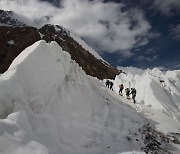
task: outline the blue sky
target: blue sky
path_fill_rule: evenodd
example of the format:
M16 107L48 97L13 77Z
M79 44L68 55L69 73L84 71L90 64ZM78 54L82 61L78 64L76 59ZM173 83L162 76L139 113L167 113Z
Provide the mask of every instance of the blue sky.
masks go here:
M122 2L126 5L127 9L127 10L131 8L137 8L139 9L143 12L146 19L150 24L152 26L151 30L156 32L160 34L159 36L152 39L146 45L135 48L134 47L131 51L136 54L130 58L119 62L117 58L118 56L118 52L114 55L104 53L104 55L105 59L112 56L113 58L111 62L114 65L133 66L146 68L147 67L162 67L170 69L180 69L180 9L179 4L180 6L180 1L172 1L171 3L161 7L162 4L160 3L165 3L165 1L159 1L156 6L156 4L152 1L146 0L147 1L134 0L132 3L132 0L130 1L121 1L122 4ZM120 2L120 0L115 2Z
M57 24L62 26L83 38L87 44L93 47L106 61L115 66L133 66L143 68L159 67L163 69L180 69L180 0L59 0L30 0L0 0L0 9L11 10L32 20L34 25L39 27L46 23ZM49 15L49 19L45 17Z

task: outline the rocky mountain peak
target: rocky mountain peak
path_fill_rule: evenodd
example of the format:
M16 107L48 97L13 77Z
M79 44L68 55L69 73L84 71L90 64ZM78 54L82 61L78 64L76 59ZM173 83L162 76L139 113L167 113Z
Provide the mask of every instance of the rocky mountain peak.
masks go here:
M99 79L114 78L119 73L118 69L115 68L110 65L104 61L100 59L98 59L86 49L70 35L70 32L64 28L58 25L52 25L48 24L43 26L42 28L38 29L34 27L29 27L24 24L16 19L11 20L11 18L7 16L13 15L13 12L1 11L0 22L1 25L0 30L1 35L0 36L0 73L2 73L6 71L16 56L26 48L31 45L37 41L41 39L45 40L47 42L56 41L64 51L66 51L70 54L72 59L76 61L79 65L86 73L86 74L91 76L96 77ZM7 23L8 24L3 24L3 23ZM10 21L15 21L13 22Z
M21 27L25 26L27 25L17 19L15 17L13 12L12 11L8 11L0 10L0 25L4 26L8 26Z

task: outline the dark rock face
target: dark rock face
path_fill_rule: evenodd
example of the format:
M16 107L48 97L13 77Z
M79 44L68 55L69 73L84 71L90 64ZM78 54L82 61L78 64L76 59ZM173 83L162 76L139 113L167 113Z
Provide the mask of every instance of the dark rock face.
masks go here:
M48 25L46 25L39 29L32 27L28 27L24 24L13 19L13 21L11 18L12 12L6 11L2 11L1 9L0 14L0 24L3 25L6 23L6 26L0 26L0 73L4 73L8 68L12 62L23 50L37 41L42 39L47 41L46 42L56 41L59 44L63 50L68 52L71 56L72 59L76 61L79 65L86 73L86 74L91 76L96 77L99 79L111 79L115 78L116 75L120 73L117 69L111 66L103 61L96 58L90 53L86 50L77 42L70 36L70 32L60 26ZM19 27L17 23L21 23ZM12 26L13 24L14 22L14 26Z
M31 45L35 42L41 39L39 33L37 29L32 27L11 27L1 26L0 29L0 68L0 73L4 73L8 68L14 59L27 47Z

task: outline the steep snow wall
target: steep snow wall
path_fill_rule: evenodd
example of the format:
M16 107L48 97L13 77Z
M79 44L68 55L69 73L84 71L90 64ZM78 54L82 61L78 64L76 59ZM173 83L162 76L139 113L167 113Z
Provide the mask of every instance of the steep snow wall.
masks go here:
M115 82L115 88L117 93L118 91L118 85L122 83L125 85L125 88L131 88L135 87L137 90L137 96L136 98L138 103L142 103L146 105L150 106L153 108L164 112L170 116L180 121L180 71L168 71L165 73L161 72L158 68L154 68L153 70L148 69L141 75L142 74L137 75L139 74L134 75L134 72L132 75L130 72L126 75L122 74L116 77Z
M102 85L99 80L86 76L84 72L75 62L71 60L70 55L62 50L55 41L48 44L43 41L39 41L24 50L13 62L7 71L0 76L0 151L4 154L29 154L33 153L38 154L99 154L101 153L106 154L122 152L134 150L139 151L144 147L142 137L138 130L144 123L144 119L133 110L115 98L108 94L106 89Z

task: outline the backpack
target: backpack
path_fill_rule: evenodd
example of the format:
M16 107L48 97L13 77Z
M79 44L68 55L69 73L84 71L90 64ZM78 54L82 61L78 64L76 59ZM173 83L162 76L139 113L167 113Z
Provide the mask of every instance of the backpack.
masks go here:
M136 94L136 90L137 89L133 88L131 93L134 94Z
M125 89L126 93L129 93L131 91L129 90L131 89L127 88Z
M121 89L124 89L124 87L122 83L121 85L119 85L120 90Z

